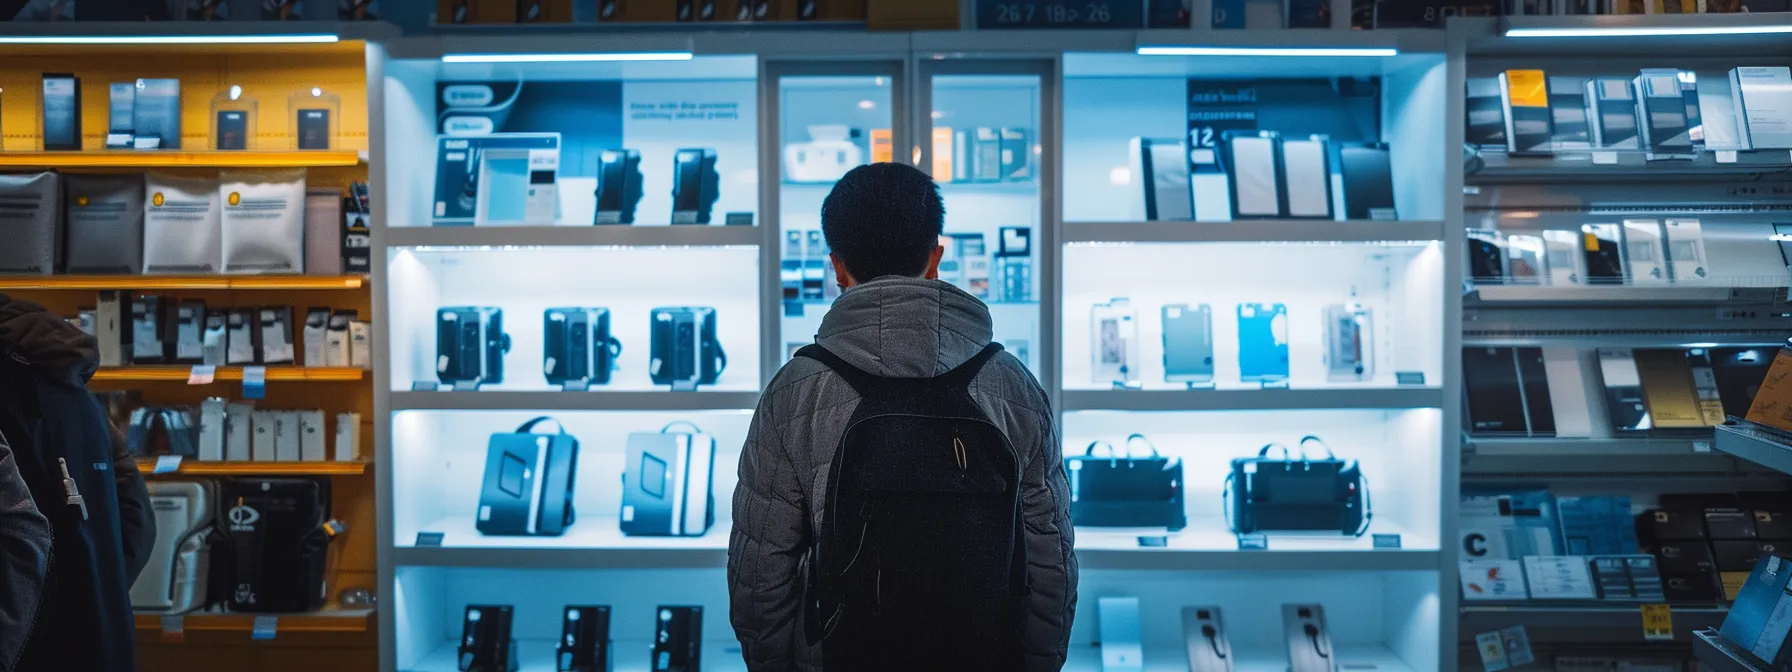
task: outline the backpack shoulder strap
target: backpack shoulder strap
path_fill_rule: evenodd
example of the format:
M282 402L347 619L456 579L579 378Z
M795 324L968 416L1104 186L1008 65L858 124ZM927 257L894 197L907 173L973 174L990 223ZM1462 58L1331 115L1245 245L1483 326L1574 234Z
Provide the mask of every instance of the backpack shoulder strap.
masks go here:
M968 388L971 383L981 371L985 365L1004 349L1000 343L991 342L980 352L964 363L940 376L936 380L945 385L955 388Z
M818 344L812 343L801 348L795 353L795 357L804 357L818 361L843 378L861 397L867 394L877 379L877 377L850 364Z

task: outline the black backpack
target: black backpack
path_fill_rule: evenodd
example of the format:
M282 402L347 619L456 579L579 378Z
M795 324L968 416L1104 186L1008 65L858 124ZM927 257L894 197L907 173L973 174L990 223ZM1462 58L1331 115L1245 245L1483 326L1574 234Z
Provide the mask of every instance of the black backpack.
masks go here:
M1001 430L968 394L971 381L1002 348L993 343L965 364L931 379L882 378L861 371L818 345L808 345L795 354L822 362L839 375L862 397L832 458L820 532L809 552L804 631L810 644L822 646L824 669L863 672L910 670L1000 672L1022 668L1021 630L1025 590L1025 556L1019 504L1020 460Z

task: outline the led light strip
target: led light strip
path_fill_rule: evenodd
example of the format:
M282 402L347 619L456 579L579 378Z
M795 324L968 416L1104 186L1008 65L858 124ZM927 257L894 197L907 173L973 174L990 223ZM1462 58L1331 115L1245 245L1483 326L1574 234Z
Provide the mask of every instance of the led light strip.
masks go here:
M1398 55L1398 50L1394 48L1279 48L1233 47L1159 46L1142 46L1137 48L1137 55L1154 56L1273 56L1296 57L1389 57Z
M691 61L694 55L690 52L634 52L632 53L581 53L559 54L449 54L442 56L441 61L445 63L563 63L586 62Z
M1594 28L1510 28L1503 34L1507 37L1520 38L1603 37L1684 36L1717 35L1776 34L1792 33L1792 25L1748 25L1723 27L1616 27Z
M0 37L0 45L157 45L180 44L326 44L339 42L339 36L324 34L288 34L284 35L208 35L166 36L10 36Z

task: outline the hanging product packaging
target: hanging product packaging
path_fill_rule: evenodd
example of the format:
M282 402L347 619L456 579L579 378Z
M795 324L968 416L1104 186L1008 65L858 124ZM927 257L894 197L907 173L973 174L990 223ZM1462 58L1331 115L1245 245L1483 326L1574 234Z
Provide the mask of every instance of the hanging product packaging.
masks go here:
M64 177L66 218L66 268L69 273L135 274L143 273L144 181L142 175L93 175L71 174Z
M60 195L59 176L52 172L16 175L0 175L0 239L7 242L0 246L0 273L49 274L54 273L61 240Z
M269 274L302 273L304 269L304 236L305 170L259 172L222 172L220 178L221 184L223 244L223 269L225 273Z
M145 274L216 273L221 269L221 234L218 181L214 179L181 177L151 172L146 177L143 258Z

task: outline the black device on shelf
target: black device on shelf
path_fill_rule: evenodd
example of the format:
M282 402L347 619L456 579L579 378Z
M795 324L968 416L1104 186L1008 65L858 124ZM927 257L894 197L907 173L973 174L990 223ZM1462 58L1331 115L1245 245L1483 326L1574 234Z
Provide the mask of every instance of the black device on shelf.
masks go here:
M710 224L713 206L719 199L719 174L716 167L717 154L713 148L686 148L677 150L674 159L673 205L672 224Z
M331 523L331 489L327 479L285 478L241 478L223 480L220 491L219 515L223 544L213 544L224 560L213 559L214 577L220 584L217 594L227 595L226 606L232 611L248 613L291 613L315 611L325 604L327 546L336 529Z
M1341 143L1338 150L1340 170L1343 183L1344 207L1347 220L1390 220L1398 218L1395 200L1389 146L1384 143Z
M703 606L666 606L662 605L656 609L656 624L650 668L651 672L700 672Z
M544 341L543 370L548 383L568 389L581 389L609 383L622 346L611 334L610 311L603 307L586 308L548 308L544 313Z
M1324 441L1309 435L1300 441L1302 453L1298 460L1291 458L1286 447L1274 444L1264 446L1255 457L1234 459L1225 486L1230 527L1237 534L1266 532L1335 531L1347 536L1361 536L1369 527L1372 516L1367 484L1355 460L1339 460ZM1325 459L1310 459L1305 453L1305 445L1316 444L1326 450ZM1281 458L1268 457L1272 448L1282 448Z
M514 610L513 605L467 605L464 614L462 636L457 648L457 667L462 672L518 672L520 665L516 644L512 633Z
M1102 441L1091 443L1083 455L1067 457L1065 461L1071 490L1071 517L1074 525L1094 527L1163 527L1171 531L1181 530L1187 526L1182 463L1180 459L1164 457L1141 435L1135 434L1127 438L1127 454L1119 456L1111 445ZM1149 447L1149 455L1134 457L1129 448L1135 443L1142 443ZM1104 456L1094 453L1097 446L1107 446L1109 454Z
M605 150L600 153L599 170L599 182L596 194L596 207L595 224L634 224L637 206L643 197L643 177L640 168L640 155L638 150L628 149Z
M611 665L611 609L609 605L581 606L568 606L564 607L562 635L556 650L556 672L609 672Z
M511 347L510 337L504 333L502 309L494 307L445 307L437 310L437 376L441 382L459 388L464 387L476 389L481 384L502 383L504 374L503 356Z
M694 390L700 385L714 385L726 366L727 358L717 338L717 311L710 307L662 307L651 310L651 339L649 371L652 382L657 385L669 385L676 390Z
M490 438L476 523L476 527L481 534L507 536L559 536L575 519L573 500L580 442L550 418L544 416L529 420L513 432L493 434ZM553 421L559 430L554 434L536 434L532 430L543 421Z

